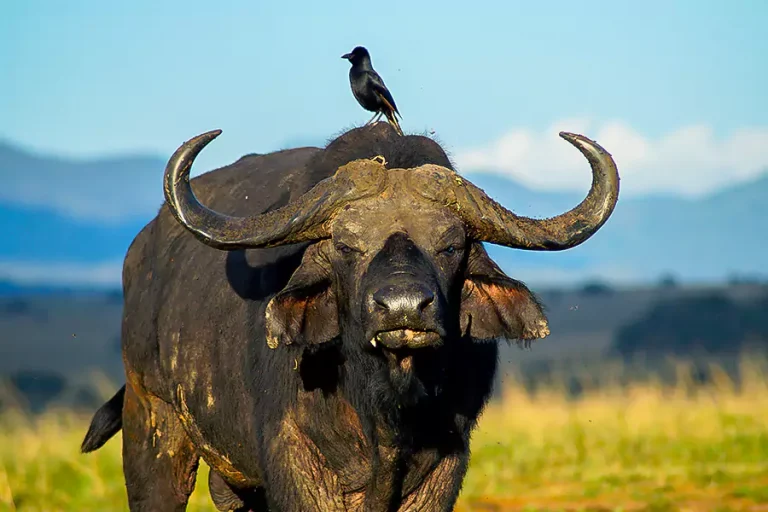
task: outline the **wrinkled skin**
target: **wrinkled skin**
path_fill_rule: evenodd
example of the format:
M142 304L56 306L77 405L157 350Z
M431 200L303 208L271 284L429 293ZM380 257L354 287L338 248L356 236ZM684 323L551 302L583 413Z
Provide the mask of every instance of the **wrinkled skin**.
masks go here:
M497 338L530 342L549 333L542 306L523 284L508 277L491 261L477 237L479 232L509 234L510 229L470 226L465 211L425 197L423 192L450 163L439 145L424 137L398 137L389 125L380 124L347 132L323 150L306 148L250 157L194 180L195 197L213 211L237 217L270 210L277 216L323 179L348 172L358 190L325 217L293 215L275 226L284 242L267 241L263 225L247 244L240 231L208 212L185 209L181 179L167 173L166 206L135 240L125 259L123 349L127 380L124 390L98 411L83 444L84 452L99 448L115 431L116 404L122 403L124 471L131 511L185 510L200 456L211 466L211 496L219 510L328 511L452 511L468 464L470 434L491 392L497 364ZM301 224L302 234L287 234L285 225ZM522 244L547 246L550 242L532 238Z

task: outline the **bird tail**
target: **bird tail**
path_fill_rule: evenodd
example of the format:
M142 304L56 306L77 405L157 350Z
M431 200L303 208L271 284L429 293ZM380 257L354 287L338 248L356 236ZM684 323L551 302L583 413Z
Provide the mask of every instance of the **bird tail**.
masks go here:
M400 126L396 116L393 110L387 109L386 108L385 113L388 120L393 126L399 135L403 136L404 134Z

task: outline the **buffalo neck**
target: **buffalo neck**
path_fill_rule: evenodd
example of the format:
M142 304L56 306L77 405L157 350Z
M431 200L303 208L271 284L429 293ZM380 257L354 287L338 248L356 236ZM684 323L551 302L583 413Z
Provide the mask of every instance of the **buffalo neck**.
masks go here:
M372 435L383 428L393 433L405 434L410 430L404 412L414 404L432 400L439 389L438 352L426 349L424 353L415 355L412 371L407 375L386 357L379 349L367 346L361 337L341 344L344 362L341 370L338 390L344 399L350 403L357 412L367 433Z

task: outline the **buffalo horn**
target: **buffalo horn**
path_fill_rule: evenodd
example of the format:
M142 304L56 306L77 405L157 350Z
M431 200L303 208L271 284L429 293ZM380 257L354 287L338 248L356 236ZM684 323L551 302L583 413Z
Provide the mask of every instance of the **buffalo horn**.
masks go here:
M441 196L441 200L454 208L470 230L470 235L476 240L520 249L546 251L559 251L579 245L588 239L605 223L612 213L618 199L619 189L619 177L616 165L610 154L597 143L581 135L561 131L560 136L578 149L588 160L592 169L592 185L587 197L577 206L571 210L555 217L546 219L534 219L516 215L489 197L480 189L463 179L445 180L440 191L435 194Z
M190 185L189 176L192 164L202 149L221 134L221 130L213 130L194 137L180 146L171 157L166 167L164 178L164 192L166 201L174 217L202 242L217 249L232 250L247 248L272 247L321 239L330 236L324 222L343 204L371 193L384 178L373 173L366 176L353 172L341 172L320 182L294 202L273 211L246 217L233 217L211 210L199 202Z

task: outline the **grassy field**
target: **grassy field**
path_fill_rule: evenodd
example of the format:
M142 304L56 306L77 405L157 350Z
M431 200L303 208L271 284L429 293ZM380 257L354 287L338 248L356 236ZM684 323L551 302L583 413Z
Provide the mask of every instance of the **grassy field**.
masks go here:
M753 362L742 364L740 386L735 385L721 372L715 371L715 382L705 387L694 386L682 367L676 384L668 387L651 381L633 385L604 384L597 388L584 381L585 393L577 400L569 399L563 389L553 386L531 395L513 382L508 382L501 401L489 406L473 439L471 467L457 511L570 510L652 511L695 510L707 511L768 510L768 375L761 370L766 365ZM89 418L55 410L33 419L12 410L0 415L0 510L39 511L90 511L127 510L121 467L119 437L112 440L101 450L86 457L77 452ZM189 510L214 511L207 494L207 469L203 464Z

